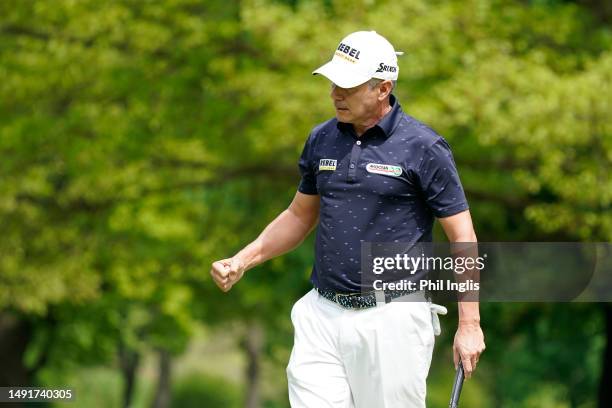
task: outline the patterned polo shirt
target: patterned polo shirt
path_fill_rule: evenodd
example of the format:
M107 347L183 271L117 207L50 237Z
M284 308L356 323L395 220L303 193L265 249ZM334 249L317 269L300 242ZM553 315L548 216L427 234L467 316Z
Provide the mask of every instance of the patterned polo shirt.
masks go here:
M357 292L368 289L362 285L361 243L405 243L409 245L421 242L431 242L434 217L447 217L469 209L448 142L432 129L403 112L394 95L389 99L393 109L376 125L358 137L351 124L339 122L334 118L316 126L309 135L299 161L302 178L298 189L301 193L320 196L320 216L316 234L315 257L311 278L313 285L320 289L330 289L342 292Z

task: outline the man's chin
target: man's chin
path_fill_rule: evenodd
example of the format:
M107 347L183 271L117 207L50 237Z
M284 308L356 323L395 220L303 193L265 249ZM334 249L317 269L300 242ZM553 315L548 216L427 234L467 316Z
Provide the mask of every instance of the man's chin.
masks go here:
M348 111L344 111L336 110L335 115L338 121L348 123L350 120L350 116Z

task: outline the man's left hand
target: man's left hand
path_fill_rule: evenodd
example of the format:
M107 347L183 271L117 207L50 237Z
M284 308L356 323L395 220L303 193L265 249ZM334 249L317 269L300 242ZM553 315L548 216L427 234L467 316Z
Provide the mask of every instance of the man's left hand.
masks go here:
M475 322L460 322L459 326L454 338L453 351L453 355L455 368L457 368L459 361L461 360L466 378L470 378L472 374L475 370L480 356L485 349L484 336L479 323Z

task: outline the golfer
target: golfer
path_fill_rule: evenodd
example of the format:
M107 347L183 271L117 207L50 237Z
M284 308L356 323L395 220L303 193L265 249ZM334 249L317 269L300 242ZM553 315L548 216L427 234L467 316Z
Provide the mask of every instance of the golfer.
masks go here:
M314 127L307 140L299 161L301 180L296 194L289 207L267 226L257 239L233 256L212 263L211 275L221 290L228 291L241 279L245 271L297 247L313 229L317 227L314 262L311 278L313 289L295 303L290 314L295 331L293 349L287 369L290 403L293 408L400 408L425 406L426 380L431 361L435 334L440 334L437 313L444 309L427 301L422 292L410 290L376 291L362 287L361 243L419 243L432 241L433 222L437 217L450 242L477 242L468 206L448 143L433 130L405 113L392 93L399 73L397 53L385 38L373 31L359 31L346 36L334 51L332 60L313 72L331 80L331 95L336 117ZM477 302L458 302L459 323L453 348L455 367L461 359L467 379L471 376L485 347Z

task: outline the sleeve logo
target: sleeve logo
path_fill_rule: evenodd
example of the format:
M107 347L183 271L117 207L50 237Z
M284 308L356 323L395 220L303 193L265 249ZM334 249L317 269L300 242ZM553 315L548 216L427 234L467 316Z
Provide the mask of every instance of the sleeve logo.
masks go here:
M337 160L329 159L320 159L319 166L319 170L322 171L322 170L335 171L336 169L337 164Z
M366 165L366 170L370 173L378 174L397 177L401 176L403 171L401 167L392 165L384 164L370 163Z

